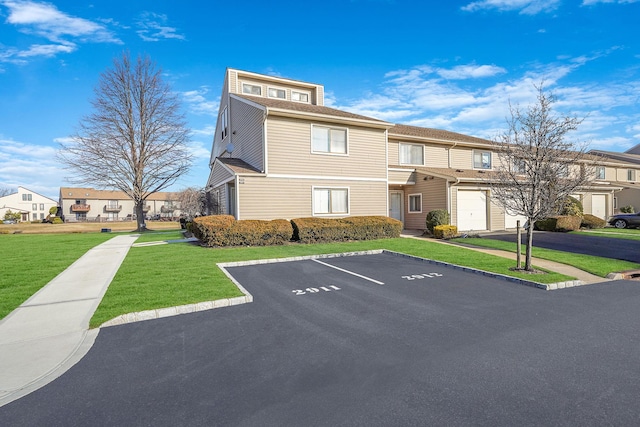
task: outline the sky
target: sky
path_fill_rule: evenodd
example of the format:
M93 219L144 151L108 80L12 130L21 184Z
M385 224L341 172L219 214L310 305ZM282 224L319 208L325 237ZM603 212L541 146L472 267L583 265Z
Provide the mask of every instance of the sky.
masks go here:
M67 179L74 171L64 168L54 158L61 142L69 141L83 117L92 113L91 102L101 74L128 50L132 56L147 55L162 69L164 79L181 100L191 134L189 148L195 159L192 169L169 189L175 191L191 186L204 187L209 173L209 158L225 70L231 68L301 80L325 85L325 105L396 123L437 128L490 139L505 131L510 104L525 107L535 101L535 84L556 95L556 112L585 119L572 137L594 149L622 152L640 143L640 0L420 0L226 1L116 0L89 2L0 0L0 188L21 186L57 200L60 186L72 186Z

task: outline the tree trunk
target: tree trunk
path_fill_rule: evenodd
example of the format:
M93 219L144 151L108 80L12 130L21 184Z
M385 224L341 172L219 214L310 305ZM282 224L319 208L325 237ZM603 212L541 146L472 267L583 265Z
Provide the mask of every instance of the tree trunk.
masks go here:
M529 225L527 229L527 239L526 248L525 265L524 269L527 271L532 271L532 263L531 259L532 257L531 253L532 249L532 245L534 222L530 218L528 222ZM520 242L517 243L520 244Z
M145 201L143 200L137 202L135 207L137 222L137 231L140 232L146 231L146 224L145 220L144 207Z

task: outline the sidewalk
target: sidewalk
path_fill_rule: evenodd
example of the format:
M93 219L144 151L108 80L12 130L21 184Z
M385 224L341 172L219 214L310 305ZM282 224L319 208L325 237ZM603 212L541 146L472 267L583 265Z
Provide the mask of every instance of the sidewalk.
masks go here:
M89 321L130 248L139 235L124 235L115 237L90 250L0 322L0 407L40 388L60 376L75 364L89 351L98 333L98 329L88 330Z
M558 262L532 257L532 265L539 267L569 276L575 277L577 279L584 282L585 284L598 283L609 281L609 279L593 275L577 268ZM402 237L428 240L434 242L444 244L460 246L469 249L513 260L515 267L516 253L489 248L485 248L461 243L451 243L445 240L423 237L421 231L403 230ZM522 262L524 262L524 252L522 255Z

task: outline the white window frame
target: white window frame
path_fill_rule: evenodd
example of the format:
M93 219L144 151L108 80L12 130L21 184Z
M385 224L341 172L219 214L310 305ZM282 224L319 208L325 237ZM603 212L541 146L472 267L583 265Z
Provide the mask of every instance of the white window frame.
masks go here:
M39 206L39 210L43 211L45 210L45 206L44 203L40 203Z
M258 96L262 96L262 86L258 84L248 83L244 83L243 81L242 86L242 93L248 95ZM259 93L253 93L252 89L257 87Z
M632 182L636 180L636 171L633 169L628 169L627 172L627 181L628 181Z
M349 129L344 127L329 126L312 124L311 127L311 153L316 154L338 156L349 156ZM345 132L345 152L319 151L314 149L314 129L328 129L330 136L332 130ZM329 150L331 150L331 144L328 140Z
M224 140L228 135L228 108L225 106L223 110L220 115L220 125L222 130L221 131L221 139Z
M425 152L425 145L423 144L403 143L399 143L398 150L398 163L401 165L407 165L424 166L426 157ZM402 149L403 146L421 147L422 152L422 163L410 162L414 159L408 159L409 161L403 162L402 155L403 150Z
M596 169L596 179L602 179L602 180L606 179L606 167L604 166L597 166Z
M267 94L269 98L279 99L284 100L286 100L287 96L287 92L286 89L280 87L276 87L270 86L267 89ZM282 97L276 96L272 96L271 93L272 90L277 92L280 91L284 92L284 96Z
M492 169L492 153L491 151L483 150L473 150L473 168L475 169L488 170ZM488 153L489 157L489 166L485 167L483 163L483 155ZM479 167L476 163L476 154L480 154L480 164Z
M37 211L38 205L37 203L32 203L32 211Z
M413 194L409 194L407 200L408 200L408 204L407 209L408 209L408 213L422 213L422 194L420 193L415 193ZM415 197L419 197L419 210L412 210L412 208L411 199Z
M308 103L310 102L310 93L301 91L292 90L291 93L291 100L295 102ZM298 97L302 95L306 96L307 100L297 99L293 99L296 94Z
M350 202L350 187L330 186L312 186L312 215L315 217L340 216L349 216L351 203ZM346 191L347 198L346 202L347 206L346 212L332 212L331 205L331 191L336 190ZM316 191L323 191L328 189L329 193L329 212L325 213L318 213L316 203Z
M22 196L22 201L32 201L32 194L28 193L23 193Z

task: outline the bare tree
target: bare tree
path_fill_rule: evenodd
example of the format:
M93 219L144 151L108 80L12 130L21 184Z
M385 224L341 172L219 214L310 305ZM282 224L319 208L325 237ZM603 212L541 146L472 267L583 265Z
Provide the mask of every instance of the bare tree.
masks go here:
M178 193L178 199L180 206L181 213L185 215L188 218L192 218L203 213L205 208L205 197L204 190L193 187L188 187Z
M566 139L569 133L576 130L583 120L575 117L560 116L553 113L552 104L557 101L553 95L544 91L541 83L537 88L537 102L522 110L517 106L510 105L511 118L507 119L508 130L494 140L494 149L498 158L498 163L489 183L494 202L513 215L521 215L527 218L528 223L525 265L524 270L531 271L531 251L533 239L533 225L536 221L556 214L564 200L579 189L587 189L594 176L596 162L594 156L586 154L587 145L571 141Z
M73 174L68 180L75 183L103 188L116 188L124 192L134 201L139 232L146 228L143 209L147 197L170 186L189 169L192 159L186 146L189 140L189 134L178 98L162 80L160 71L147 55L132 62L129 53L123 53L122 57L114 58L113 67L101 74L92 103L94 112L80 121L79 130L70 143L63 143L58 153L59 158Z
M15 190L9 187L7 187L3 185L1 185L0 188L0 197L2 197L15 193Z

